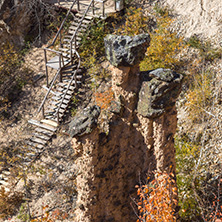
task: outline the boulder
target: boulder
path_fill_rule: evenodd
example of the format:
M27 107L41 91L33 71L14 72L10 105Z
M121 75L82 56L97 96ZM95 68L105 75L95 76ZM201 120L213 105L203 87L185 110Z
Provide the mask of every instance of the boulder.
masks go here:
M76 114L76 115L69 125L69 127L68 134L72 137L77 136L81 136L89 133L96 127L98 118L100 114L100 109L98 106L94 105L95 106L90 106L84 109L80 112Z
M137 109L138 113L145 117L151 118L155 118L160 116L166 111L175 105L176 100L181 90L183 75L177 73L169 69L160 68L155 70L146 72L141 72L141 76L142 80L141 87L139 94L139 99Z
M117 67L120 66L131 66L138 65L145 55L145 53L150 42L150 35L148 34L142 34L134 36L125 36L111 35L112 34L108 35L104 38L105 46L106 56L108 60L112 65Z

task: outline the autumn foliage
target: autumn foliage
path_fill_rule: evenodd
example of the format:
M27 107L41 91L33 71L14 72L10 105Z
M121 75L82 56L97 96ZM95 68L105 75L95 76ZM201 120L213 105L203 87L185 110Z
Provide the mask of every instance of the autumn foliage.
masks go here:
M103 92L99 92L101 93L97 92L95 94L95 99L96 105L97 105L102 109L106 109L110 107L112 99L113 101L114 99L114 94L111 88L109 88L109 89Z
M169 174L165 173L155 173L155 179L149 182L144 185L136 186L138 188L137 193L139 197L139 201L137 202L138 210L138 214L139 220L138 218L137 222L143 221L141 222L172 222L176 221L175 212L175 207L177 204L176 195L177 197L177 188L175 184L175 180L173 178L173 174ZM148 181L150 180L150 177L147 177Z

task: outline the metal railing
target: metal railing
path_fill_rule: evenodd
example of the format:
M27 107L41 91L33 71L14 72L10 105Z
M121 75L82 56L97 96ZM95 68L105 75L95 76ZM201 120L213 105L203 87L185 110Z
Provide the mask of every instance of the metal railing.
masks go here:
M90 4L88 6L79 22L79 23L73 35L72 36L70 43L70 56L72 56L72 49L73 39L74 41L74 48L76 51L76 40L77 34L81 26L83 21L85 18L85 17L87 14L90 8L93 6L93 15L95 14L94 9L94 0L91 0Z
M50 51L55 53L59 55L59 67L61 68L62 63L60 62L63 61L63 66L64 64L64 59L62 53L58 51L50 49L50 47L54 46L57 39L59 36L60 44L60 48L61 46L61 32L63 28L65 23L67 20L69 15L70 15L73 8L77 1L78 2L80 1L78 0L74 0L71 6L67 12L67 13L61 24L59 29L56 34L51 44L50 44L46 47L44 48L45 64L46 74L47 88L49 84L48 76L48 72L47 61L48 63L47 56L47 51ZM60 80L62 79L61 72L60 74Z
M44 55L45 61L46 77L46 84L48 88L49 84L48 72L47 61L48 63L47 56L47 51L49 51L55 53L59 56L59 62L58 60L59 64L59 69L61 70L63 64L64 67L64 59L62 53L58 51L52 49L46 48L44 48ZM60 81L62 80L61 71L60 73Z
M77 55L79 62L78 60L78 64L77 67L72 76L71 80L70 80L67 88L63 96L61 102L60 100L60 104L56 111L55 115L57 115L57 122L59 125L59 112L63 103L64 100L69 90L71 85L72 85L74 79L75 83L75 90L77 87L77 80L76 75L80 67L81 61L81 59L79 54L76 50L75 53Z
M42 109L42 113L43 119L45 116L44 106L47 98L52 89L53 85L54 85L55 81L60 73L61 69L59 69L54 77L48 90L39 108L37 112L38 114Z
M47 88L48 90L37 112L38 114L42 109L42 113L43 119L45 116L45 111L44 106L50 92L52 92L52 89L57 78L60 76L60 82L62 79L61 73L64 65L64 60L62 52L51 49L48 47L54 46L55 42L60 35L60 46L61 44L61 31L68 17L72 10L72 9L76 2L78 10L80 10L80 5L79 0L74 0L66 15L66 16L62 22L58 31L51 44L44 48L44 54L45 58L46 70ZM70 43L70 63L74 57L73 54L77 54L76 55L78 59L78 64L76 69L73 73L72 77L62 98L56 111L56 112L52 115L57 116L57 121L59 124L59 112L62 106L64 100L73 82L74 80L75 82L75 88L77 88L77 80L76 75L80 67L81 61L80 55L77 51L76 46L76 40L77 34L79 30L81 27L82 23L90 9L91 7L93 15L95 15L95 2L99 2L103 4L102 11L103 17L105 17L105 6L104 4L106 0L91 0L90 4L88 6L79 22L79 23L73 35L72 36ZM51 82L50 87L48 87L49 85L48 75L47 62L47 51L49 51L57 54L59 58L59 66L58 70L56 74ZM74 43L74 50L72 49L73 45L73 41Z

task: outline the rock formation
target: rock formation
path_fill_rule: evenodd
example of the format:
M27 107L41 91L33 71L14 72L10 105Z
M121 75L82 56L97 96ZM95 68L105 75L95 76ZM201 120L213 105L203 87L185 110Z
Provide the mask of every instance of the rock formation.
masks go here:
M106 56L107 58L113 66L125 66L125 67L137 65L144 58L146 50L150 41L150 36L147 34L141 34L136 36L130 37L132 36L125 36L109 35L108 34L104 40L105 44Z
M141 50L141 41L143 47L149 46L149 35L143 35L143 39L141 36L133 38L134 40L139 39L133 43L134 51L115 42L126 42L132 37L124 37L108 36L105 40L108 51L111 55L106 55L111 62L110 68L112 72L112 87L115 97L116 110L111 107L112 114L109 123L109 131L107 134L100 132L99 127L92 129L91 133L84 135L74 137L72 141L73 147L78 157L76 161L79 171L77 178L77 187L78 195L76 213L76 222L105 222L103 221L123 222L136 221L136 217L131 206L131 198L136 197L136 191L135 186L142 180L146 178L147 172L156 170L165 171L175 170L175 153L173 137L176 130L177 117L176 116L175 101L181 89L182 76L169 70L161 69L149 72L139 72L139 58L143 58L145 50ZM130 62L123 66L125 58L130 58ZM123 55L124 59L118 56ZM118 47L112 47L116 44Z

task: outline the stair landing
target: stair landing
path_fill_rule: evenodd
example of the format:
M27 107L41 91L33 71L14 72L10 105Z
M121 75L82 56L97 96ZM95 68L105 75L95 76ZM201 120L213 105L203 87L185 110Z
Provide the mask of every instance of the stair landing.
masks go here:
M56 6L65 8L69 9L72 4L73 1L71 0L50 0L48 1ZM106 0L105 3L105 15L111 14L116 12L115 7L115 0ZM95 8L95 15L101 15L102 9L102 0L95 0L94 6ZM80 6L80 11L85 11L91 1L92 0L79 0ZM78 11L77 6L76 4L73 8L73 9ZM91 10L88 14L92 14Z
M50 60L48 61L46 65L51 68L58 70L60 68L59 63L59 56L56 56L54 57ZM66 58L63 57L63 59L64 65L61 66L66 66L69 62L70 64L70 59Z

